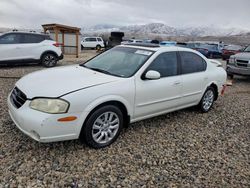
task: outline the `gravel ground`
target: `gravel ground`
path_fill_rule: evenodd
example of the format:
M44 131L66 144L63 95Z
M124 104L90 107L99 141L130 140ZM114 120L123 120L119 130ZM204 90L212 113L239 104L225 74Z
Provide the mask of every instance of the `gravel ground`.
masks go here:
M226 92L225 96L219 99L209 113L203 114L192 108L179 111L133 124L124 130L116 142L108 148L97 150L91 149L77 141L70 141L47 144L40 144L21 133L15 126L8 115L6 101L7 95L15 83L17 79L0 78L0 187L231 187L250 187L250 79L237 77L233 85ZM23 68L0 69L0 74L15 75L29 71Z

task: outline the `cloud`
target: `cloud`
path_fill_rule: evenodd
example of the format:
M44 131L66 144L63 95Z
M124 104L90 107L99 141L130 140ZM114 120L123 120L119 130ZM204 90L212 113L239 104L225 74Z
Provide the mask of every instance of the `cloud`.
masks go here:
M233 4L227 0L185 0L153 0L99 0L41 0L37 1L31 0L0 0L0 27L20 27L39 28L41 24L48 23L61 23L80 27L89 26L100 24L128 25L133 24L142 24L154 22L162 22L174 27L183 26L208 26L212 25L224 27L234 27L248 29L250 30L250 23L248 20L250 16L250 11L248 10L250 6L250 0L239 0Z

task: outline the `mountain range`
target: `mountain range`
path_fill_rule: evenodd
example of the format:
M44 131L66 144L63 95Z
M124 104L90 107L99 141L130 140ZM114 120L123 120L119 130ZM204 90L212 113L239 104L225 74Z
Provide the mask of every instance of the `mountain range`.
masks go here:
M225 36L242 35L249 34L250 30L245 30L237 28L219 28L215 26L199 27L174 27L161 23L149 23L151 24L139 25L119 26L106 24L102 24L96 25L92 27L83 27L81 31L83 33L104 33L114 31L121 31L127 33L136 35L140 34L143 35L147 34L148 35L152 34L154 35L175 36L190 36L194 37L215 36Z

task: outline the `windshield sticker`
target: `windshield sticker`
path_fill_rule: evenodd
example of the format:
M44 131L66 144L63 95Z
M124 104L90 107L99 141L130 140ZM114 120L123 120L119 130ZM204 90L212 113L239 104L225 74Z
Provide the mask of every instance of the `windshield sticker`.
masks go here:
M153 53L152 52L144 50L138 50L134 53L136 54L145 55L145 56L149 56Z

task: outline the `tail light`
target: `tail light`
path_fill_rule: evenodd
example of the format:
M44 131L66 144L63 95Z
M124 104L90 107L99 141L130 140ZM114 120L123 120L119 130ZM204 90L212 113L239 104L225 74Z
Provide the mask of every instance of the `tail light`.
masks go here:
M61 46L60 45L60 43L54 43L53 45L57 47Z

